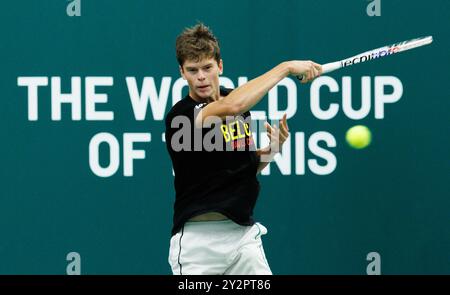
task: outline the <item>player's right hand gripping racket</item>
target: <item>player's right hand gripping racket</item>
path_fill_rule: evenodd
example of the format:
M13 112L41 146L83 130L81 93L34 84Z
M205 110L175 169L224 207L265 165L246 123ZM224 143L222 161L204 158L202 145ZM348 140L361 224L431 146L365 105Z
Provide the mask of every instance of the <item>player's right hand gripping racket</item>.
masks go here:
M433 39L432 36L427 36L397 43L368 51L359 54L349 58L344 59L340 61L333 62L322 65L322 72L323 74L331 72L341 68L347 67L356 64L387 56L405 51L432 43ZM299 80L303 80L303 75L297 76Z

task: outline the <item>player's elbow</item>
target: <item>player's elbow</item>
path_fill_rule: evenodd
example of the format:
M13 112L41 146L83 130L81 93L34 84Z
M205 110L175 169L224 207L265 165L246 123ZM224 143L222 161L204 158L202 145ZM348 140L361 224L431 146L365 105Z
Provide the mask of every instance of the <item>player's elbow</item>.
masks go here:
M234 101L227 100L223 100L222 105L223 109L223 113L227 116L235 116L240 114L244 112L245 106L241 103Z
M242 104L232 104L234 105L230 106L230 114L233 116L239 115L243 113L244 113L245 108L244 107Z
M234 101L226 99L222 99L207 106L199 112L195 119L195 125L198 129L203 125L205 121L210 122L216 118L225 119L230 116L236 116L241 114L245 112L245 107L242 103L238 103Z

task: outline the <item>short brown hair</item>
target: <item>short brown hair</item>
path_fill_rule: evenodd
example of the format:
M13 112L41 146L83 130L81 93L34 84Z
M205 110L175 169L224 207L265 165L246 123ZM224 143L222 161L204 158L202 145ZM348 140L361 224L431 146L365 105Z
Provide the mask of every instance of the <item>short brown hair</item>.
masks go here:
M218 39L213 34L211 30L202 23L199 23L191 28L187 28L176 38L176 55L179 65L182 66L186 60L200 61L206 58L214 58L219 64L221 59Z

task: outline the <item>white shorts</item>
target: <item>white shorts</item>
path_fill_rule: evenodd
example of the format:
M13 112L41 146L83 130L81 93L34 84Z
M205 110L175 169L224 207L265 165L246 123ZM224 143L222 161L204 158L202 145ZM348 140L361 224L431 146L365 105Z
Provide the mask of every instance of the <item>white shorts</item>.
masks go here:
M171 238L170 243L169 258L168 260L174 275L218 275L222 274L235 275L271 275L272 273L266 259L261 240L261 236L267 233L267 229L258 222L252 226L242 226L237 224L230 220L223 220L221 221L205 221L187 222L181 230Z

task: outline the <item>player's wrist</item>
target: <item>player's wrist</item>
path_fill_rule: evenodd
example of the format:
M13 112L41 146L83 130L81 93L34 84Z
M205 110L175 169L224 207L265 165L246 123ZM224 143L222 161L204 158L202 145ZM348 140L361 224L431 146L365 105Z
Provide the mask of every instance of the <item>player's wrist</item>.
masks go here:
M292 61L285 61L283 62L279 65L282 69L284 73L284 76L288 76L292 74L293 67L292 66Z

